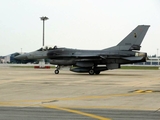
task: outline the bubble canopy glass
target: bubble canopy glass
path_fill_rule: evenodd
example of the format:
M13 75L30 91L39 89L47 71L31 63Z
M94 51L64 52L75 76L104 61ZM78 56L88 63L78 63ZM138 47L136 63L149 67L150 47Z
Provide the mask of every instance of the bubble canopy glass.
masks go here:
M39 49L36 51L45 51L57 49L57 46L44 46Z

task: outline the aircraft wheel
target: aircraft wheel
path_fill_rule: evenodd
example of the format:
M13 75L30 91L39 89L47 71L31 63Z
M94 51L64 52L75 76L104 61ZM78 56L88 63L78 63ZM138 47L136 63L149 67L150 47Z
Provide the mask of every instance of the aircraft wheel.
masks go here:
M55 70L55 74L59 74L59 70Z
M89 69L89 74L92 75L94 75L94 70L92 68L90 71Z
M100 74L100 71L96 71L95 74L98 75Z

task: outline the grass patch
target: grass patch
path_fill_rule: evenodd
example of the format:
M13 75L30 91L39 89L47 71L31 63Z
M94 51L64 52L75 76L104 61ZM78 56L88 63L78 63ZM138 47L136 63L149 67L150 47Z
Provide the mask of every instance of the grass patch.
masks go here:
M146 70L158 70L160 68L156 66L121 66L121 69L133 69Z

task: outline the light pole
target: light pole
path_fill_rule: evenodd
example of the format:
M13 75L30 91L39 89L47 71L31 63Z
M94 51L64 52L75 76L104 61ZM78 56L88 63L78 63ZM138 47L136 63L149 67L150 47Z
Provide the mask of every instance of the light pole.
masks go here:
M39 18L43 21L43 39L42 46L44 46L44 36L45 24L45 20L48 20L49 18L45 16ZM40 63L39 61L39 66L40 68L44 68L45 66L45 60L43 59L41 59Z
M43 41L42 46L44 46L44 34L45 24L45 20L48 20L49 18L45 16L39 18L43 21Z

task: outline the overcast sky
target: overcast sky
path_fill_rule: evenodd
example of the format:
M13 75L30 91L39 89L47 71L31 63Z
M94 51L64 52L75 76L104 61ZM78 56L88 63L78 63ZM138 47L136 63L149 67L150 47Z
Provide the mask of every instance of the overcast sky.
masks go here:
M159 49L159 56L160 54L160 0L0 0L0 16L1 14L0 23L0 55L7 55L16 52L21 52L21 47L23 52L30 52L36 50L42 46L42 22L40 19L41 16L46 16L50 19L45 22L45 45L55 45L65 47L81 49L102 49L116 45L130 32L138 25L151 25L141 45L141 51L146 52L150 55L153 54L157 54L157 49Z

